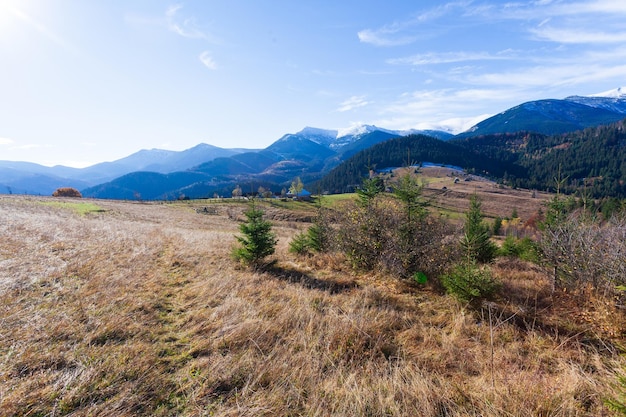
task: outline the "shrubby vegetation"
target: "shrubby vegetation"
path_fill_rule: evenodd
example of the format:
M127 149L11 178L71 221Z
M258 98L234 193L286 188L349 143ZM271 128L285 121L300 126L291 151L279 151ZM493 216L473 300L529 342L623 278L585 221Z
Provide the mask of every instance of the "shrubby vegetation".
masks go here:
M499 288L499 284L494 278L488 266L477 264L474 260L462 262L452 268L452 270L441 277L442 284L448 292L462 302L472 306L477 307L481 301L493 297L496 292Z
M428 276L438 276L446 268L449 261L458 254L454 244L454 230L451 225L436 217L429 215L424 206L424 202L421 197L422 186L418 184L415 177L407 173L391 186L393 193L384 193L374 180L365 180L363 190L358 193L359 199L355 202L347 203L338 211L334 231L334 248L345 254L354 268L361 270L377 270L386 272L399 277L408 277L420 271Z
M77 190L75 188L69 187L61 187L63 188L59 188L53 192L52 196L55 197L67 197L82 198L82 194Z
M467 213L462 237L460 243L463 253L463 260L449 272L441 277L442 284L446 290L460 301L474 306L481 301L492 297L499 287L498 283L494 279L488 265L496 256L497 248L490 238L490 228L483 220L483 215L481 209L481 203L477 195L473 194L470 198L470 205Z
M583 209L568 211L564 201L557 196L550 203L542 229L539 245L544 261L553 268L554 288L577 288L590 287L605 294L614 292L615 287L626 283L626 213L615 213L609 221L604 221L593 213Z
M496 218L492 224L487 224L484 220L478 195L470 195L469 207L461 235L451 225L429 213L421 196L422 188L408 168L404 174L386 181L376 176L364 180L357 192L357 200L346 204L335 212L334 217L319 217L315 224L294 239L291 244L292 251L298 253L328 251L337 251L344 254L354 269L365 271L379 271L402 278L425 274L430 282L438 283L462 302L477 305L482 300L495 296L499 286L491 274L489 264L498 256L516 258L553 268L554 288L592 288L598 294L614 294L616 286L626 283L626 216L613 215L608 221L599 211L603 206L591 201L558 195L542 211L522 225L515 208L511 219ZM499 247L494 244L492 234L504 232L506 237ZM620 213L621 203L611 205L613 213ZM324 246L315 243L318 235L324 235Z

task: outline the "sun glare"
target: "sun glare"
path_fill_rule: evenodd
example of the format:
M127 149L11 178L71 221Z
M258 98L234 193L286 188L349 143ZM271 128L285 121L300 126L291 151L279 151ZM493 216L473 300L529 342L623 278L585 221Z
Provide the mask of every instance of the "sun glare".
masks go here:
M21 34L19 33L26 28L34 28L41 32L41 26L32 16L32 5L28 2L17 0L0 0L0 40L13 42L17 41L17 37Z

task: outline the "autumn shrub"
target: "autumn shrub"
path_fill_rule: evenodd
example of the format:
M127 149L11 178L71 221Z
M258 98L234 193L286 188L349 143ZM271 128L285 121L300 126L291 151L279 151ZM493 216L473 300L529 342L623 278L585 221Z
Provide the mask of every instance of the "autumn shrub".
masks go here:
M63 188L59 188L53 192L52 196L55 197L69 197L82 198L82 194L77 190L75 188L69 187L61 187Z
M337 249L344 253L355 269L384 271L400 277L407 277L419 271L431 277L437 277L447 269L458 257L458 240L451 225L440 219L426 214L413 218L411 223L407 223L407 213L400 201L392 196L385 194L378 195L367 205L353 203L345 206L339 213L335 230L334 239Z

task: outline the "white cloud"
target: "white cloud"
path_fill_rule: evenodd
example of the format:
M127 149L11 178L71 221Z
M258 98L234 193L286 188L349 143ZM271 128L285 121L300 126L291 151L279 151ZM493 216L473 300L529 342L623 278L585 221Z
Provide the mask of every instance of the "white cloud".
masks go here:
M9 145L13 143L14 141L8 138L4 138L0 137L0 145Z
M493 55L487 52L452 52L434 53L429 53L419 54L408 57L391 59L386 62L393 64L408 64L416 66L438 64L452 63L481 60L499 60L512 59L510 53L505 53Z
M409 44L415 41L417 39L414 37L405 36L399 37L393 37L394 31L384 30L386 29L375 31L367 29L358 32L357 35L361 43L367 43L371 44L375 46L396 46Z
M199 56L200 61L201 61L204 66L211 70L215 70L217 69L217 65L213 58L211 56L209 51L203 51Z
M493 114L493 108L504 110L514 104L518 104L520 100L531 99L526 91L509 88L479 88L457 89L447 88L443 89L421 90L405 93L381 106L379 110L379 118L370 123L392 129L406 130L411 129L431 129L447 131L455 134L466 130Z
M626 31L613 31L609 32L595 31L588 31L581 28L568 28L538 27L529 31L540 40L569 44L596 44L619 43L626 42Z
M473 1L464 1L450 2L419 12L410 18L384 25L377 29L363 29L356 34L362 43L367 43L377 46L397 46L410 44L420 39L424 39L432 37L434 31L432 27L425 30L419 30L423 25L441 18L445 16L456 12L468 16L476 14L485 9L491 9L490 5L472 5Z
M337 111L342 112L346 112L358 108L363 107L371 103L365 99L365 96L353 96L348 99L342 102L337 110Z
M577 63L569 63L571 64L537 66L508 71L469 75L464 81L474 84L496 86L514 86L518 88L538 88L549 86L580 85L596 81L608 81L613 78L618 86L626 73L626 64L616 64L612 65L595 63L584 65Z
M176 4L168 8L165 14L167 22L168 29L173 32L185 38L200 39L213 43L219 43L217 39L206 30L199 25L194 17L187 17L181 16L180 10L184 7L180 4Z

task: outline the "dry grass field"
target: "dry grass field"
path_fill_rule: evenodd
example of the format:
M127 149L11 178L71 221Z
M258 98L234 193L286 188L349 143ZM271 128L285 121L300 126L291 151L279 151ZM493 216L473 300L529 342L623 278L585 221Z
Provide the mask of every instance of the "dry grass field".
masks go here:
M463 213L468 210L470 194L477 194L481 200L483 213L489 218L499 217L503 218L510 217L515 210L522 220L526 221L543 208L546 202L553 196L543 192L503 187L496 183L474 175L467 175L454 169L434 167L425 167L420 169L420 174L425 181L424 197L428 199L433 207L449 213Z
M498 300L473 313L433 287L418 288L386 276L354 274L339 256L321 255L303 260L287 252L288 241L307 224L297 221L306 215L274 207L265 208L279 239L275 268L261 273L238 268L229 256L244 205L194 202L148 203L0 196L0 416L597 416L612 415L603 401L619 395L617 380L626 363L619 353L625 332L624 315L610 301L582 294L552 293L544 269L515 260L498 260L493 269L504 285ZM528 206L512 204L524 216ZM210 203L209 215L196 212ZM463 191L448 185L450 193Z

